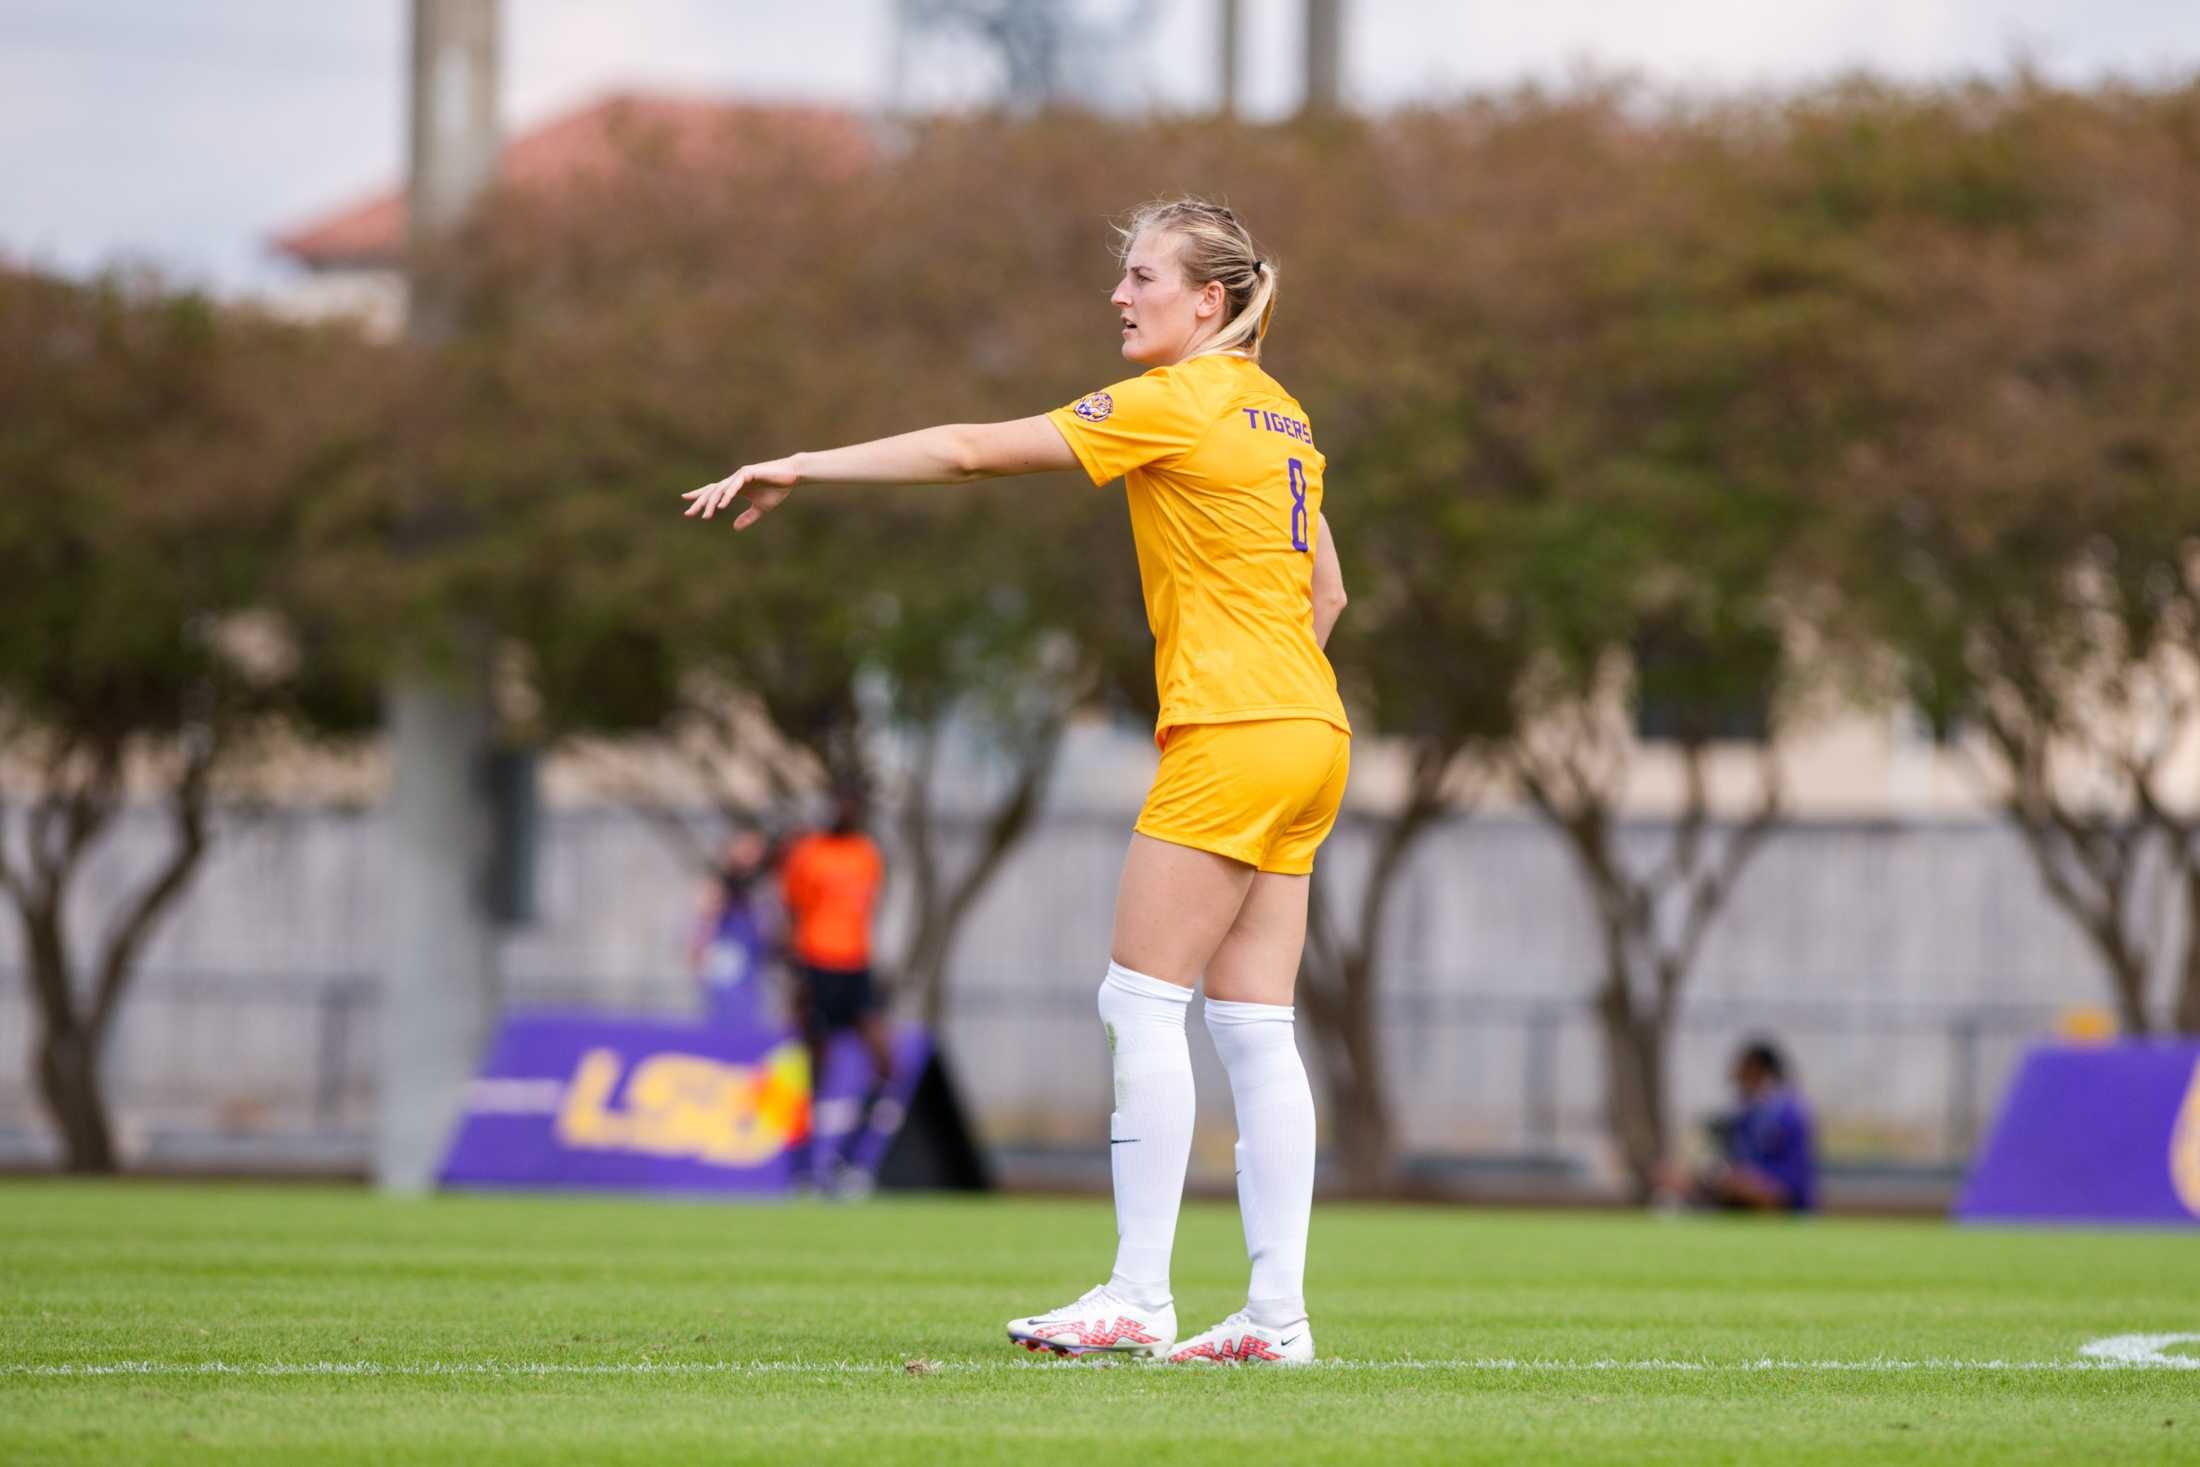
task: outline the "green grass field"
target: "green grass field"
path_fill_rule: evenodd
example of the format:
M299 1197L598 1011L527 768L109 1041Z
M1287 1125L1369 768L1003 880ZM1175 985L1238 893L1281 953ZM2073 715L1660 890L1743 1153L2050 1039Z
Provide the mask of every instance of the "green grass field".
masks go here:
M2107 1336L2200 1332L2200 1240L2156 1233L1983 1232L1927 1223L1788 1222L1326 1207L1316 1212L1310 1302L1325 1365L1293 1372L1062 1362L1009 1349L1002 1320L1064 1301L1099 1279L1113 1243L1104 1201L930 1200L764 1207L532 1198L389 1201L353 1189L54 1183L0 1184L0 1462L994 1462L2200 1462L2200 1369L2086 1359L2081 1347ZM1245 1266L1233 1208L1190 1206L1178 1244L1178 1312L1188 1333L1240 1304Z

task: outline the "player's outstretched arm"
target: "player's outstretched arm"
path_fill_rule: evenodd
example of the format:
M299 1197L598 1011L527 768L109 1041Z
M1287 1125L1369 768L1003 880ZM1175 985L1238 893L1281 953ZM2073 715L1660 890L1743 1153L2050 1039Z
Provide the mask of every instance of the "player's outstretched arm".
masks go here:
M740 497L745 504L733 522L735 531L744 530L785 500L794 487L807 484L894 484L949 483L1073 468L1078 464L1060 430L1043 415L987 424L951 424L819 452L805 452L742 467L726 478L686 494L686 516L708 519Z
M1312 580L1313 626L1318 646L1324 647L1348 600L1345 589L1339 560L1325 515L1319 515Z

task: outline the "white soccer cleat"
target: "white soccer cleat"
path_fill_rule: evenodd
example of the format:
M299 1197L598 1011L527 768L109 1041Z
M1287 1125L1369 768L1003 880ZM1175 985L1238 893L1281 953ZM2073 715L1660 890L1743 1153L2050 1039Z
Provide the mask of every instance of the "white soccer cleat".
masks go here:
M1100 1355L1136 1358L1159 1358L1167 1354L1175 1339L1176 1322L1173 1304L1149 1311L1114 1294L1103 1284L1068 1305L1046 1313L1008 1322L1008 1338L1033 1352L1048 1350L1060 1356Z
M1241 1311L1184 1343L1166 1356L1170 1363L1303 1365L1312 1363L1315 1357L1313 1341L1306 1318L1278 1330L1253 1323L1245 1311Z

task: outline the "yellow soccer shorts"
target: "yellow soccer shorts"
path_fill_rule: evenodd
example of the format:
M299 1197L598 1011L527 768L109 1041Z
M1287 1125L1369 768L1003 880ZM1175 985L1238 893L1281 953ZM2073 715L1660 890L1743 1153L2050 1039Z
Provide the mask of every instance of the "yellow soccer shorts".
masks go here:
M1302 875L1311 873L1314 854L1336 821L1348 775L1350 735L1320 719L1292 718L1267 721L1182 725L1169 730L1157 773L1135 829L1152 838L1216 853L1276 874Z

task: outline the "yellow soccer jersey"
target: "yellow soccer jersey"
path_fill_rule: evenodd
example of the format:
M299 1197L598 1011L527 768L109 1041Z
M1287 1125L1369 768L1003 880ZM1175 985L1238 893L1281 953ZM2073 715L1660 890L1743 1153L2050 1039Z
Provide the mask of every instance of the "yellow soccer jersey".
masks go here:
M1156 640L1157 742L1175 726L1305 717L1324 720L1350 733L1332 669L1313 636L1311 583L1324 463L1302 407L1255 362L1218 352L1147 372L1048 414L1096 486L1124 477L1150 627Z

